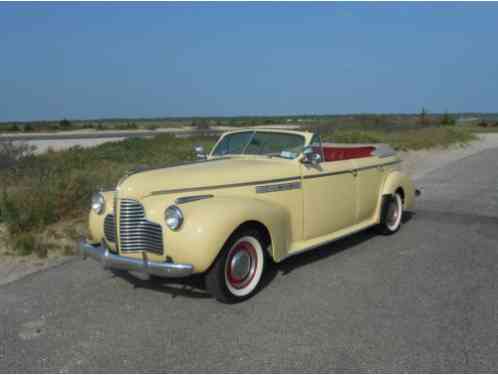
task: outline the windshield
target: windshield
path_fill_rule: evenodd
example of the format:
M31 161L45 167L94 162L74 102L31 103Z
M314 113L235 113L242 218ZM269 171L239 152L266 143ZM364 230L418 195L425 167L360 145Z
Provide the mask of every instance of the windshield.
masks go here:
M226 135L218 144L212 153L212 156L235 155L233 154L246 155L261 155L274 156L292 159L298 156L304 147L305 141L303 136L297 134L257 131L249 131L245 132L240 132Z

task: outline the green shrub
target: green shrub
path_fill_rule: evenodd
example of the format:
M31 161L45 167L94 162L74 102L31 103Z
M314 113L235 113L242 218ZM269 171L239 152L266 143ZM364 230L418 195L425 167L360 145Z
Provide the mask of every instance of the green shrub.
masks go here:
M71 122L69 120L65 119L64 119L60 121L59 124L60 129L65 130L69 129L71 126Z
M27 234L22 234L15 237L13 241L14 248L17 255L24 256L31 255L35 250L37 246L36 241L34 235L30 233L25 233Z
M456 123L455 119L446 112L447 113L444 113L441 119L441 125L450 126L455 125Z
M476 138L470 131L463 129L440 127L433 127L431 128L425 128L394 131L390 132L368 131L356 131L338 130L334 132L322 132L322 139L327 142L344 143L386 143L398 150L412 150L427 149L437 147L447 147L453 144L461 144L468 143Z
M14 169L0 171L0 179L6 183L0 197L0 218L7 226L8 231L13 235L35 231L41 231L49 225L65 219L83 217L87 211L91 194L100 188L112 189L123 174L139 165L162 166L194 159L193 144L201 144L210 149L214 141L208 138L196 139L178 139L171 135L160 135L152 139L143 139L137 138L103 144L94 148L85 149L80 147L74 147L64 151L55 151L20 160Z

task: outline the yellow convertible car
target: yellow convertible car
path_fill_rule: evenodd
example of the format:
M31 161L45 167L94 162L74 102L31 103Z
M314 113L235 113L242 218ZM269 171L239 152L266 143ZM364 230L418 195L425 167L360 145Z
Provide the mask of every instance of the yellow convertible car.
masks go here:
M201 147L196 147L198 161L170 167L134 171L123 177L114 191L97 192L92 198L88 238L79 244L83 256L97 259L107 268L139 271L159 277L180 277L203 273L207 290L217 299L224 302L235 302L245 299L256 292L266 265L270 262L280 262L290 256L309 250L375 225L385 234L395 233L401 226L403 210L413 207L415 192L413 184L399 169L400 159L389 146L342 146L322 143L317 133L257 128L228 132L222 135L209 154L205 154Z

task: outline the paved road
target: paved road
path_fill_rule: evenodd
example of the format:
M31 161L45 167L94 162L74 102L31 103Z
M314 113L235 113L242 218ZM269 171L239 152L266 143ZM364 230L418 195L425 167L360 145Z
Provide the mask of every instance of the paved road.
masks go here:
M378 236L369 231L286 261L269 272L263 290L249 301L236 305L222 305L207 297L195 279L180 285L146 281L101 270L94 261L75 260L0 288L0 370L73 371L93 370L228 371L392 371L498 372L498 149L492 149L457 162L418 181L424 193L414 214L394 237Z

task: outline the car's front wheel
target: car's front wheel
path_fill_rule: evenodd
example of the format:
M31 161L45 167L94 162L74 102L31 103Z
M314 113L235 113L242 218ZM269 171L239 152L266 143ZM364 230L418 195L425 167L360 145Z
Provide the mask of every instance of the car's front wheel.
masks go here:
M388 235L397 232L401 226L403 213L403 203L402 198L399 192L396 192L395 194L387 196L385 198L383 206L380 228L381 233Z
M252 230L245 230L232 236L223 249L222 252L206 276L206 287L209 293L222 302L229 303L238 302L247 298L253 294L257 289L261 279L265 265L264 241L258 231Z

